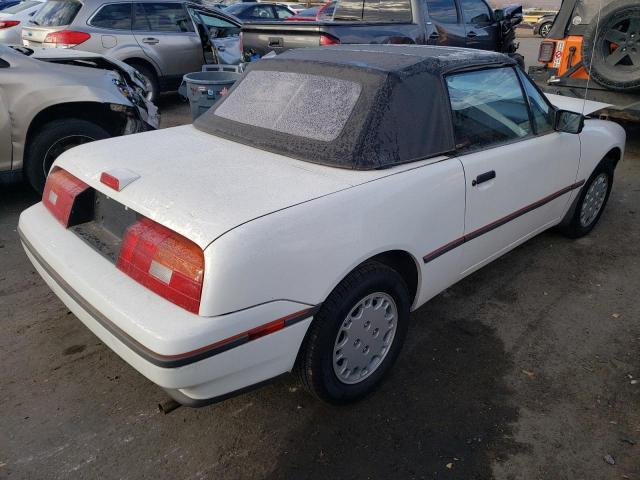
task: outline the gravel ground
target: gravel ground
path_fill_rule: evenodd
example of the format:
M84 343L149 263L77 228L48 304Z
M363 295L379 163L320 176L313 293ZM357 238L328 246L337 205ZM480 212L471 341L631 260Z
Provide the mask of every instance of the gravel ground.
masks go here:
M388 478L515 479L640 479L640 230L640 134L629 129L630 143L625 161L620 164L607 210L592 235L573 242L552 231L542 234L439 295L413 314L407 342L392 375L376 394L354 406L339 408L323 405L306 394L292 376L254 392L200 410L181 408L166 416L157 412L156 403L166 398L162 390L147 381L101 343L60 302L37 275L21 249L15 229L19 213L39 199L24 186L5 188L0 196L0 354L4 372L0 378L0 478L41 479L171 478L266 479ZM162 98L163 127L188 119L187 108L170 95Z

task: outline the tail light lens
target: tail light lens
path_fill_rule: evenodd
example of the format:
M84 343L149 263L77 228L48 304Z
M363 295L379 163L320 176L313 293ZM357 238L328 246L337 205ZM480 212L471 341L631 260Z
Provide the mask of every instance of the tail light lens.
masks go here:
M539 50L538 61L542 63L546 63L550 62L553 58L555 47L555 42L551 41L543 41L540 45Z
M193 313L199 312L204 270L204 253L196 244L169 229L146 218L143 218L130 227L125 233L117 262L117 267L136 281L173 303Z
M335 45L340 44L340 40L330 35L326 34L321 34L320 37L320 46L324 46Z
M69 30L63 30L61 31L51 32L45 37L44 42L46 44L51 44L61 48L71 48L88 40L91 36L89 33Z
M4 21L0 21L0 29L4 29L12 27L20 24L20 21L10 20L6 20Z
M44 205L63 226L67 227L90 220L93 204L93 190L86 184L63 169L56 168L48 175L42 199Z

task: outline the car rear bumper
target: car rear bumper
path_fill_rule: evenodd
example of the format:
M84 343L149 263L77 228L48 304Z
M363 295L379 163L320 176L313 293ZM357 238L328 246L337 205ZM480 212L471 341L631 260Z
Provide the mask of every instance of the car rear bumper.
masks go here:
M147 378L165 389L182 403L197 406L265 381L291 370L305 333L317 309L308 305L285 301L276 301L218 317L200 317L178 307L149 291L125 275L70 231L63 229L40 203L23 212L20 218L19 233L27 255L43 279L70 310L106 345ZM275 320L284 320L284 329L254 338L247 334L252 330Z

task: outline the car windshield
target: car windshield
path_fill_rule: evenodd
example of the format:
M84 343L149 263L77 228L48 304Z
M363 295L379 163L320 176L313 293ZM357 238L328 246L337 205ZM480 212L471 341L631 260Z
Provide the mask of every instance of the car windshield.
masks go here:
M361 91L361 84L351 81L323 76L289 72L269 71L251 71L214 111L216 116L248 125L315 140L326 141L334 140L340 134L358 99Z
M48 0L33 18L33 23L40 26L44 26L53 27L69 25L74 20L82 5L80 2L72 0Z
M31 7L37 5L41 4L41 2L37 1L25 1L11 7L5 8L7 9L2 10L2 13L9 14L13 14L18 13Z

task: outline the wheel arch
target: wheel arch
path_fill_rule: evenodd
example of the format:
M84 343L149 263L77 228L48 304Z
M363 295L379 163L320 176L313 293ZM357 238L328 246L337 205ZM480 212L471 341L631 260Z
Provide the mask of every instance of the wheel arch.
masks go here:
M131 66L135 67L136 64L145 66L151 69L156 75L156 77L160 77L162 75L158 67L150 60L139 57L129 57L125 59L124 58L123 62Z
M60 119L77 118L92 122L100 126L112 135L116 135L121 134L126 122L121 113L112 111L107 104L96 102L87 101L83 102L77 102L57 104L49 106L37 113L31 121L27 130L25 146L25 153L28 154L28 150L34 135L45 125L53 121ZM23 156L26 159L28 155Z

